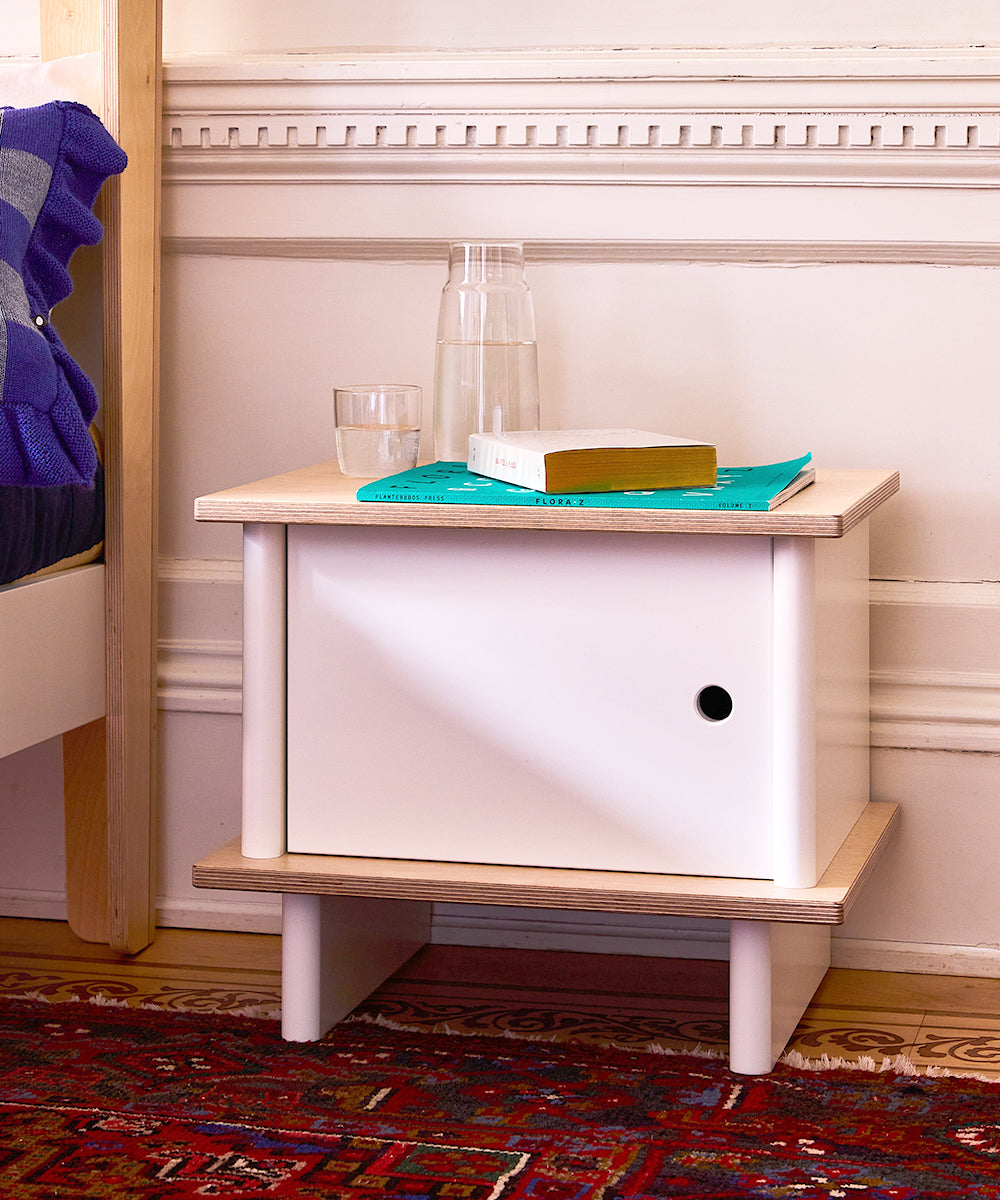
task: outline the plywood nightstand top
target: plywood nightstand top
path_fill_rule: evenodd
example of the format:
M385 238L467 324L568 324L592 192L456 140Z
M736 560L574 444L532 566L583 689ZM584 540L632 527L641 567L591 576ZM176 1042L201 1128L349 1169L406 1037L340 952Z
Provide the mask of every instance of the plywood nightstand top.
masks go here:
M571 530L841 537L900 489L898 471L873 469L818 469L816 482L771 512L641 510L582 508L539 508L446 504L358 502L355 493L364 480L344 478L334 460L198 498L195 502L195 518L202 521L252 523Z

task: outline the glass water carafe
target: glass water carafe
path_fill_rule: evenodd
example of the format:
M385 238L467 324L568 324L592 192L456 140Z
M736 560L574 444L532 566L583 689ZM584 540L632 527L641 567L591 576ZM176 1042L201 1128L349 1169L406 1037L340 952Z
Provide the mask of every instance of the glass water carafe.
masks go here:
M532 298L525 279L523 248L520 243L461 242L450 245L449 277L442 294L437 334L433 410L435 456L439 461L467 461L469 437L473 433L539 428L537 356Z

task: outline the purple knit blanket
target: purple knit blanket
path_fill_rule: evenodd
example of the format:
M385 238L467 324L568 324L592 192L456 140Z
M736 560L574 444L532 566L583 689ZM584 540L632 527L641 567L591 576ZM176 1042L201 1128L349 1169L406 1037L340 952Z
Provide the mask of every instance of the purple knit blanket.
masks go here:
M125 169L126 156L94 114L80 104L58 101L31 109L0 108L0 485L45 486L93 482L97 461L89 427L98 406L93 385L66 349L49 320L51 309L73 290L67 264L79 245L98 243L103 231L92 210L104 179Z

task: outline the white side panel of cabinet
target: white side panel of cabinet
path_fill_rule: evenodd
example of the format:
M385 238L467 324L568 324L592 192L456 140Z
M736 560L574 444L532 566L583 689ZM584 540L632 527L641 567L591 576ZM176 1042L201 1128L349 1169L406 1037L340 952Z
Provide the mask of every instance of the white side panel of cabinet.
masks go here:
M816 661L816 851L818 880L870 799L870 682L869 619L870 607L869 526L866 521L841 539L816 539L816 612L815 631Z
M761 877L772 873L771 788L771 544L768 538L460 530L297 527L288 530L288 845L289 851ZM710 684L732 695L732 715L715 721L699 712L698 696Z

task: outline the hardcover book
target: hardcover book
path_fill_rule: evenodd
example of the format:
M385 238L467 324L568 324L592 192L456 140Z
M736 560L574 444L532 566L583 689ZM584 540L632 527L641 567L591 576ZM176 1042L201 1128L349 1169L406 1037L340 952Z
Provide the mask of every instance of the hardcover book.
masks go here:
M565 494L556 495L519 487L470 472L462 462L437 462L365 484L356 492L358 501L402 503L440 503L519 506L690 509L770 511L815 480L810 453L799 458L779 463L748 467L719 468L716 483L710 487L659 489L633 489L621 492Z
M472 434L469 439L469 471L541 492L565 494L622 491L637 488L670 488L712 485L716 482L716 449L712 444L631 429L516 431L494 434Z

